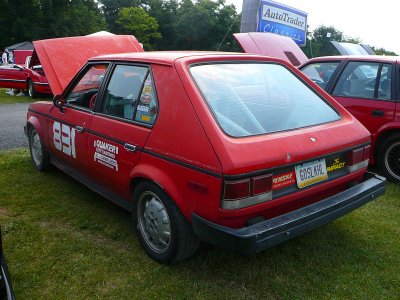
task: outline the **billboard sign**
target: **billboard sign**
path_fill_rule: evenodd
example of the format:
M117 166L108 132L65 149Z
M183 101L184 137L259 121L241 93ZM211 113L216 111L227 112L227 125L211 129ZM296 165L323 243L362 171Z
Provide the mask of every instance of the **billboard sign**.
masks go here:
M299 46L303 46L306 44L307 22L307 13L294 8L277 3L273 1L266 1L262 0L260 4L257 31L260 32L268 32L289 37L293 39Z

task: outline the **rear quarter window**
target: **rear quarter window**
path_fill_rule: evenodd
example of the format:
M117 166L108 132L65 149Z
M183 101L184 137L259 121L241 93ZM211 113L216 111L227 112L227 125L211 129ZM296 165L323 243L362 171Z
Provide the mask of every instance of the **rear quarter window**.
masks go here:
M197 65L190 68L191 74L219 124L226 134L235 137L241 137L288 130L320 124L337 120L340 118L339 114L317 94L283 65L269 63L221 63L217 64Z

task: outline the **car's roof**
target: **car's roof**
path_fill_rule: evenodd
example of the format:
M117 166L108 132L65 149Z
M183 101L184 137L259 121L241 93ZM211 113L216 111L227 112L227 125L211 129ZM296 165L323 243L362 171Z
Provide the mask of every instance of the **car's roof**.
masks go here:
M175 61L182 58L195 57L203 57L211 60L216 59L223 57L237 56L244 57L257 57L254 55L241 53L229 52L193 51L154 51L150 52L140 52L124 53L98 56L89 60L101 60L124 61L140 61L144 62L162 64L169 65L173 65ZM277 60L272 58L271 60Z
M374 61L391 63L400 61L400 56L392 56L372 55L348 55L346 56L331 56L317 57L309 60L306 64L309 64L310 62L323 61L334 61L349 60L366 61L370 61L374 62Z

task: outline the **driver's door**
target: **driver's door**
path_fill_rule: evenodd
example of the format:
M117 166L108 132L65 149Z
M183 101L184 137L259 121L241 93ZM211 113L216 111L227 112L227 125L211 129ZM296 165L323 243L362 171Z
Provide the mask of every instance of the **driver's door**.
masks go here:
M58 161L84 174L87 173L87 153L88 129L92 121L94 102L98 91L99 91L102 80L107 70L108 63L98 63L96 64L89 64L70 85L62 97L66 102L62 109L54 106L51 111L49 121L50 143L51 152Z

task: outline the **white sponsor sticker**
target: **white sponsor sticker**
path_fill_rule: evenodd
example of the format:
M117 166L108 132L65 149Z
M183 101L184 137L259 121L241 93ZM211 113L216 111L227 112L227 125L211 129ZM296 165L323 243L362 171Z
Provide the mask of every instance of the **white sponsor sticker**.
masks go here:
M99 163L105 166L115 170L118 171L118 164L117 157L119 150L118 146L113 145L109 143L99 140L95 140L94 143L95 152L94 155L94 161Z
M149 108L148 106L138 105L137 108L138 111L147 112L145 113L149 112Z

